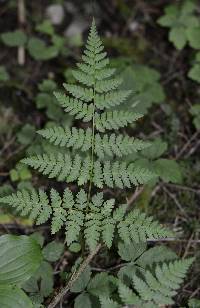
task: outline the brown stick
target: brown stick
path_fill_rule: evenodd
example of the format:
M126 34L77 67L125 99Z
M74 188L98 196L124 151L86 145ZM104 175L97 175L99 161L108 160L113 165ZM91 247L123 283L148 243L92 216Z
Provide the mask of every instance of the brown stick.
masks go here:
M99 244L94 251L89 254L88 256L83 262L80 266L78 270L79 271L74 271L74 272L71 277L66 286L62 288L58 294L56 295L52 301L48 306L48 308L54 308L70 290L75 281L77 280L80 275L85 269L89 264L95 255L97 254L101 247L101 244Z
M25 26L26 21L25 4L24 0L18 0L18 20L20 28L23 28L24 24ZM18 61L19 65L24 65L25 63L25 50L24 46L19 46L18 49Z

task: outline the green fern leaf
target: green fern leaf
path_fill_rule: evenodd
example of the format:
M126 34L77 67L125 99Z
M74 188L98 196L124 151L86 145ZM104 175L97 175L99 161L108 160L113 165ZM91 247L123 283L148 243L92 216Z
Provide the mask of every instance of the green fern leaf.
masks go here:
M80 190L78 194L77 195L76 202L75 204L71 204L66 221L66 240L68 245L76 241L78 241L80 232L81 229L84 224L84 220L85 214L84 216L83 209L86 207L87 203L87 195L84 190ZM66 193L69 194L69 191ZM68 199L68 196L65 197Z
M88 102L92 101L92 100L94 96L93 89L84 88L80 86L75 85L67 84L64 83L63 85L66 90L76 98L79 99L84 100L82 101Z
M191 265L194 259L190 258L191 259L179 260L173 261L168 264L164 263L163 265L157 265L155 269L155 276L150 271L146 271L144 275L144 280L136 275L133 277L133 281L134 287L139 294L142 300L147 301L152 301L159 305L170 305L174 303L173 299L172 299L174 295L176 295L178 289L183 281L184 278L187 271Z
M95 104L98 109L102 110L105 108L110 108L119 105L126 100L131 93L131 91L124 90L116 91L118 90L103 94L95 94Z
M118 227L118 231L121 238L124 242L129 243L130 243L132 239L135 243L144 242L148 239L166 238L167 237L174 236L172 232L162 227L159 223L155 221L154 222L152 217L148 217L143 213L142 213L137 209L134 210L127 214L123 221L120 221Z
M96 82L95 86L95 90L99 93L106 93L113 90L117 89L122 82L123 80L120 78L112 78L114 79L104 80L100 80Z
M17 193L13 193L12 195L1 198L0 197L1 202L7 204L16 208L19 213L23 216L25 216L29 215L31 219L36 219L36 224L41 224L47 221L49 218L52 212L52 210L49 204L48 196L47 195L44 191L40 189L38 192L34 189L28 191L26 190L18 191Z
M119 295L123 303L127 305L137 305L137 307L142 307L142 302L139 298L131 289L121 282L120 282L118 286L118 289Z
M72 74L75 79L81 83L89 87L94 86L95 82L95 80L93 74L89 74L80 70L76 69L78 70L72 70Z
M86 103L84 103L80 100L75 99L58 92L54 92L54 94L58 102L64 109L64 111L69 113L70 115L75 116L76 119L81 119L85 122L88 122L92 120L93 116L93 107L91 104L89 105Z
M88 127L86 130L74 128L73 126L71 130L67 127L64 128L60 126L56 126L54 127L45 129L37 131L37 132L52 143L57 146L58 145L61 147L65 146L69 148L72 147L76 150L80 149L84 152L89 150L91 148L92 142L91 144L92 134L92 130Z
M105 132L106 128L108 130L116 130L120 128L124 127L131 123L132 123L142 117L144 115L138 114L140 113L135 113L127 111L110 111L100 114L96 113L95 116L95 123L97 130L101 132Z
M101 306L101 308L119 308L120 306L118 303L111 299L112 298L100 296L99 298Z

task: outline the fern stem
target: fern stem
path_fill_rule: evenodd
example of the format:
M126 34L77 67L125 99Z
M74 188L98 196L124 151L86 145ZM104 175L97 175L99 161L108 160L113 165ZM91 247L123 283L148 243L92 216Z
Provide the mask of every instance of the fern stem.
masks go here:
M91 162L90 177L88 193L88 197L87 198L88 202L86 212L88 212L90 199L91 195L92 183L93 172L94 164L94 150L95 134L95 85L94 83L94 88L93 101L93 105L92 122L92 132L91 149Z
M47 308L54 308L63 298L70 290L74 283L89 264L96 254L97 254L101 247L101 244L99 244L94 251L89 254L88 256L79 267L78 271L74 271L71 277L66 286L61 289L61 290L52 301L48 306Z

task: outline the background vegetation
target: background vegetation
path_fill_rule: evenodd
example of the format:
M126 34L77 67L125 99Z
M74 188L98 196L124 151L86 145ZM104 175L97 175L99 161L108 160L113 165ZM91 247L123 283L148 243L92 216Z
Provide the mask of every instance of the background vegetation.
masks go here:
M131 126L130 133L152 141L152 146L142 152L142 157L128 157L128 162L140 159L141 163L156 171L158 175L156 180L127 194L128 201L172 228L179 235L178 239L165 242L180 256L197 256L192 269L176 299L177 307L186 305L188 298L200 298L200 288L198 284L200 277L199 230L200 164L199 160L200 100L200 8L198 1L132 1L114 0L110 1L102 0L93 4L88 0L64 1L26 1L24 12L22 0L0 1L0 156L0 196L6 195L16 188L39 187L47 188L51 183L19 162L25 155L45 152L52 153L55 149L36 134L36 130L59 123L72 127L72 118L63 112L51 94L64 82L74 81L71 70L79 60L82 47L94 13L98 28L111 61L112 66L117 67L117 72L125 79L123 87L134 91L132 99L126 108L143 112L146 116L138 122L137 127ZM28 284L23 288L31 294L46 298L47 302L53 287L59 289L80 248L75 246L68 251L63 250L63 237L58 234L52 239L49 225L34 226L32 220L19 218L16 212L0 205L0 233L25 234L33 234L42 247L46 258L36 280L40 279L39 291L36 283ZM101 265L101 254L95 260L96 264ZM113 266L109 259L107 266ZM133 98L138 104L132 105ZM113 265L117 261L113 255ZM43 275L44 271L49 277Z

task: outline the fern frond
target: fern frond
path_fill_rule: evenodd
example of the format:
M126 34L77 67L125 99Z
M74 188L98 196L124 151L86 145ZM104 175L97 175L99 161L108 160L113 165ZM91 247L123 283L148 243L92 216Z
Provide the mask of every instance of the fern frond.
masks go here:
M137 139L128 136L124 136L121 134L117 135L113 133L109 136L107 135L101 136L97 133L94 137L94 152L98 157L103 158L107 155L113 157L114 155L120 157L124 155L128 155L134 152L137 152L144 149L150 145L150 143ZM43 129L36 132L38 133L55 145L58 145L62 147L65 146L69 148L72 147L75 149L79 149L84 152L89 150L92 145L92 131L89 127L85 130L72 127L72 130L67 127L55 126L55 127Z
M90 104L89 106L87 103L83 103L81 100L75 99L58 92L54 92L54 94L59 104L64 108L65 108L64 111L69 113L69 114L73 116L77 119L81 119L85 122L88 122L92 120L93 114L93 106Z
M128 287L123 283L119 281L118 288L119 295L123 303L127 305L136 305L138 307L142 307L142 302L138 296Z
M137 152L150 146L150 142L145 142L141 140L133 138L134 137L125 136L121 134L117 135L113 133L109 136L106 134L101 137L100 134L95 134L94 144L94 148L95 154L101 158L104 158L105 155L112 157L114 156L121 157L124 155L128 155L132 153Z
M119 105L126 100L131 93L131 91L125 90L117 90L104 94L95 94L95 105L98 109L103 110L104 108L108 108L113 107Z
M142 114L130 112L128 111L118 111L114 110L116 111L111 111L105 112L101 114L95 113L95 123L97 130L99 130L101 132L105 132L106 129L111 130L115 130L126 126L129 124L134 122L143 116Z
M93 89L91 88L83 88L83 87L71 84L68 84L64 83L63 85L66 90L73 96L78 99L81 99L82 101L89 102L93 100L94 96Z
M144 274L144 278L139 277L136 275L134 275L133 280L134 287L143 301L152 301L159 305L170 305L174 303L173 298L180 286L183 281L186 274L194 259L190 258L191 259L177 260L173 261L168 264L164 263L163 265L156 265L155 272L154 276L148 269Z
M103 184L103 182L109 187L113 188L115 186L120 188L127 187L131 188L131 183L135 185L143 184L151 180L155 175L148 170L141 168L138 166L136 166L132 163L128 165L124 162L120 163L119 161L112 163L109 161L105 161L107 162L102 163L102 169L99 168L98 173L94 171L93 181L96 186L100 188L102 188Z
M28 191L26 190L19 191L8 196L1 198L0 197L1 202L9 205L15 207L18 212L20 212L21 217L22 216L28 216L32 219L36 220L36 224L41 224L47 221L51 215L52 211L47 194L42 190L40 189L38 192L34 189Z
M144 242L148 239L151 239L164 238L173 236L173 233L170 231L161 226L157 221L153 221L153 217L147 217L146 214L142 213L137 209L136 209L127 214L127 215L124 219L124 220L119 222L118 229L119 235L124 242L129 243L130 243L132 239L135 243Z
M81 157L77 154L73 159L67 154L58 153L57 155L55 154L47 154L39 155L23 159L21 162L30 166L45 175L48 175L49 178L57 178L59 182L60 181L64 181L71 182L78 180L79 178L80 172L82 175L87 173L89 176L90 165L83 164ZM80 181L80 185L84 184L85 182L83 184L83 175ZM84 176L86 183L89 179L89 177L87 178ZM88 170L82 170L82 168L86 168L87 166Z
M69 148L72 147L76 150L77 149L79 149L83 151L83 152L87 151L91 148L92 142L91 144L92 136L92 131L89 127L86 130L74 128L73 126L71 130L67 127L55 126L55 127L43 129L36 132L38 133L55 145L58 145L62 147L65 146Z
M91 161L89 157L86 157L84 161L77 153L72 160L71 155L59 153L57 154L47 154L39 155L23 159L21 162L28 165L51 178L56 178L60 181L66 181L69 183L77 180L79 185L83 185L90 179ZM102 188L104 183L109 187L113 187L115 186L120 188L127 187L131 188L131 184L136 185L143 184L148 182L156 176L148 170L136 165L132 163L128 165L124 162L120 163L119 161L112 163L110 161L102 162L102 163L97 161L94 164L93 176L92 181L97 187Z

